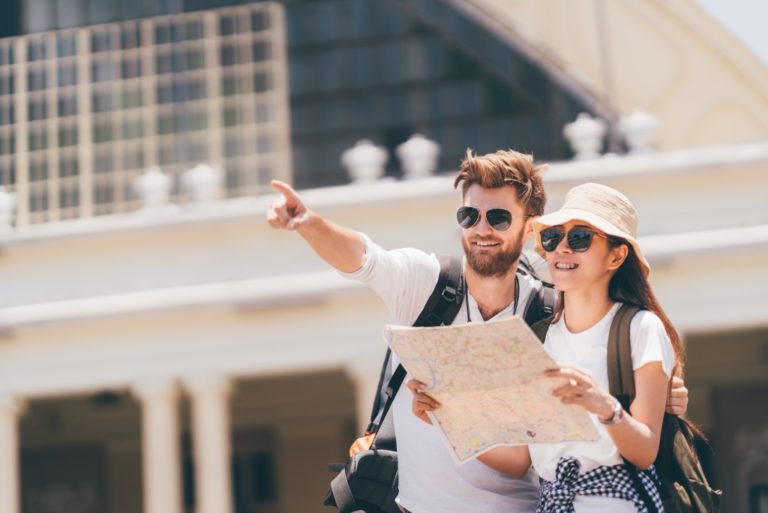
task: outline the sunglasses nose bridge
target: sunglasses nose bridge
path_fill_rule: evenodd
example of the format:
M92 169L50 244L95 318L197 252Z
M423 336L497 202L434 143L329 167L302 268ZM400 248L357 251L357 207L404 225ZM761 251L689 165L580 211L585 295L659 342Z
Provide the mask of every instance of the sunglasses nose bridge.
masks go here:
M492 231L492 227L488 221L487 216L487 212L480 211L478 219L475 224L474 227L476 231L484 232L488 232Z

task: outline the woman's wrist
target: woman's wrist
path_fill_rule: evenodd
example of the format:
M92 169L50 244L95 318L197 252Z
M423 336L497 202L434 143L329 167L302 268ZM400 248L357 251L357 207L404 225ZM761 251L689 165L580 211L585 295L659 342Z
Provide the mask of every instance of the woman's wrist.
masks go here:
M616 409L616 405L620 402L616 398L611 395L606 395L603 402L603 406L600 408L600 412L597 413L597 418L600 422L605 423L611 420Z
M623 417L623 408L618 400L611 396L609 400L606 404L610 410L598 415L598 419L602 424L609 425L614 425L620 423Z

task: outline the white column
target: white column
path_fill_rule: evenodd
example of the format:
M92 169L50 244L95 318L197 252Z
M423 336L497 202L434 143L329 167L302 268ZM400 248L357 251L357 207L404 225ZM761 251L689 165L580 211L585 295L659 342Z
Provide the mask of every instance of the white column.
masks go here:
M2 394L0 398L0 513L16 513L21 511L20 502L19 454L18 420L22 409L21 403L12 395Z
M138 383L133 388L133 393L140 400L142 407L142 441L144 496L144 513L181 513L181 468L178 401L179 397L177 384L171 379L158 379Z
M229 407L229 398L231 391L231 381L223 375L192 376L184 381L191 398L192 410L192 425L194 452L197 513L233 513L230 455L231 449Z

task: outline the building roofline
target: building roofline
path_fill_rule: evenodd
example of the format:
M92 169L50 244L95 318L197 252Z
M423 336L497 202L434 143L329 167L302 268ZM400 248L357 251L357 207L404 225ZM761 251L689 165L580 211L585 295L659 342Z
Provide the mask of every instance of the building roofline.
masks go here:
M589 181L609 180L634 175L648 176L715 172L724 167L735 167L768 164L768 139L738 144L689 148L623 156L607 155L595 160L552 162L543 176L546 186L562 186ZM274 196L262 196L224 200L208 205L184 207L172 205L154 210L85 218L26 226L23 230L0 234L0 253L19 245L43 243L62 238L91 237L114 233L161 229L198 223L216 223L241 218L262 217ZM408 199L453 197L457 194L453 187L454 173L410 181L383 180L368 184L355 184L303 190L302 195L314 209L390 203Z

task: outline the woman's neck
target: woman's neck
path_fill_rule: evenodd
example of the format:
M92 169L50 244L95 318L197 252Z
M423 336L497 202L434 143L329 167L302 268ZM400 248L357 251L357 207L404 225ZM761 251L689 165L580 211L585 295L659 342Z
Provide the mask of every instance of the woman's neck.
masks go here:
M605 287L592 287L587 289L570 291L564 293L564 321L568 330L573 333L580 333L592 327L603 318L614 304L608 295L607 283Z

